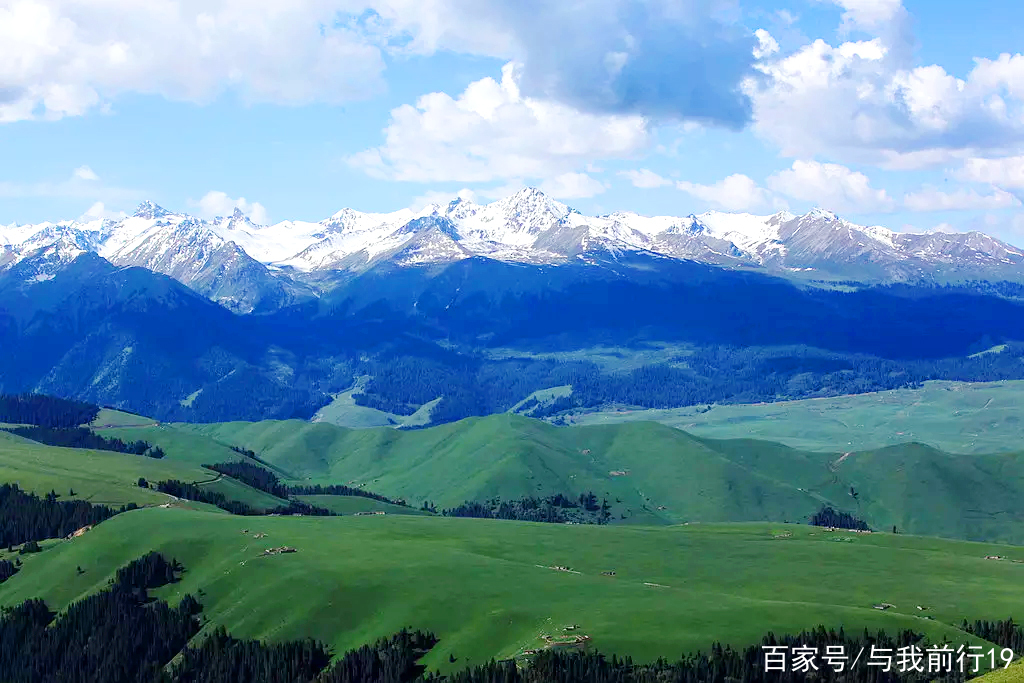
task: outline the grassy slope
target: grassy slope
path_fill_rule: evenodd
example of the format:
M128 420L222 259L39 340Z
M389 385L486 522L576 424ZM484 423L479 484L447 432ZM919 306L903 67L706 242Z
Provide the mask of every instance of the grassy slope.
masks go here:
M1024 679L1024 659L1019 659L1005 669L997 669L977 679L978 683L1021 683Z
M1024 457L1020 454L954 456L916 443L851 454L807 452L764 441L701 439L660 424L640 422L561 429L516 415L496 415L408 433L389 429L353 430L296 421L175 426L181 430L252 448L295 479L363 486L372 491L418 503L427 498L444 508L469 499L592 491L611 500L616 521L624 513L632 523L751 521L804 521L824 503L857 514L879 529L896 525L901 531L949 537L1024 543ZM629 471L628 476L611 476L612 471ZM859 497L849 496L851 485Z
M369 490L417 502L428 499L443 507L494 496L508 498L590 490L614 503L616 515L626 514L633 522L729 521L783 519L809 516L819 505L812 496L734 465L685 433L652 423L578 430L557 429L542 422L512 415L495 415L413 432L386 430L347 430L328 425L296 421L177 426L250 448L296 479L364 486ZM611 476L609 472L629 470L629 476Z
M113 427L129 427L150 426L158 423L151 418L108 408L101 408L98 413L96 418L89 426L95 429L103 429Z
M17 483L22 489L42 495L54 489L65 500L77 499L112 506L134 503L141 506L165 504L169 496L151 489L140 488L137 484L140 477L152 482L168 479L176 479L189 482L211 482L203 485L223 493L229 498L242 501L259 508L269 508L281 504L280 500L228 478L217 479L217 475L196 465L168 458L156 459L107 451L50 447L26 440L0 438L0 483ZM180 500L175 505L198 509L217 510L211 506ZM73 498L68 495L71 488L76 494Z
M994 619L1024 612L1024 564L982 559L991 552L1024 559L1024 549L883 534L842 536L803 526L755 524L659 527L593 527L408 516L313 518L245 518L175 509L150 508L118 516L77 539L61 543L26 561L26 567L0 589L0 603L9 605L29 597L42 597L57 607L101 587L116 567L152 549L181 560L187 569L181 582L159 592L170 600L203 589L206 615L238 636L278 638L317 637L341 651L406 626L431 629L442 638L427 663L446 668L449 652L459 658L458 667L536 645L541 632L556 633L563 624L578 623L600 650L648 659L708 647L713 639L737 645L751 644L767 631L792 632L821 623L848 628L911 628L959 644L970 640L950 626L965 617ZM263 548L286 544L299 549L295 554L258 558ZM582 573L574 574L543 568L565 564ZM896 605L885 613L871 608L882 600ZM927 606L934 621L922 619L915 605ZM792 537L772 538L785 529ZM600 575L614 568L614 578Z
M926 383L922 389L905 389L858 395L751 405L718 405L703 413L704 406L664 410L607 410L573 417L575 424L609 424L640 420L654 420L706 437L766 439L809 450L832 451L866 450L912 441L919 441L947 451L959 453L982 453L1017 450L1024 441L1024 422L1018 408L1024 400L1024 381L973 383L936 381Z
M126 441L143 440L161 446L169 459L198 466L205 464L211 464L244 460L244 456L232 450L227 445L214 442L196 435L188 431L161 426L126 427L101 429L96 430L98 434L107 438L119 438Z

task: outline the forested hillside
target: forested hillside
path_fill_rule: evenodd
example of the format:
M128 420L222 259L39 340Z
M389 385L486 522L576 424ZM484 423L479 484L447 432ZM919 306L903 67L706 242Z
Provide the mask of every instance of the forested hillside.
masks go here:
M137 268L118 269L94 255L84 254L48 279L25 287L17 267L0 273L0 342L8 356L0 390L9 394L33 390L129 410L167 422L309 418L362 378L370 378L354 398L359 405L402 417L437 399L428 417L433 424L508 410L536 391L571 385L572 394L530 409L538 416L608 404L657 407L780 400L914 386L927 379L977 380L1024 379L1024 305L1003 287L866 287L851 291L805 288L769 275L654 259L639 253L595 264L549 268L474 258L441 266L375 269L346 281L319 300L264 314L235 315L167 277ZM621 369L594 360L596 347L613 350L623 361ZM652 345L679 349L676 354L650 359ZM1002 344L1002 354L973 355Z

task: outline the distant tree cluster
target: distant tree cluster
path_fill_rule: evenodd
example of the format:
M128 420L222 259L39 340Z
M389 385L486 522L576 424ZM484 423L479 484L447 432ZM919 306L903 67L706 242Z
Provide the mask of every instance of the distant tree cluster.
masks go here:
M202 465L206 468L230 477L271 495L281 498L288 498L289 489L281 483L276 475L263 467L244 461L242 462L228 462Z
M829 506L824 506L812 516L810 521L811 525L823 527L830 527L854 530L869 530L867 523L852 514L835 510Z
M1006 620L992 622L979 620L972 622L963 621L961 629L1002 647L1011 649L1019 655L1024 655L1024 629L1011 618Z
M408 506L405 499L394 499L358 488L341 485L306 485L304 486L289 486L287 490L292 495L324 495L347 496L356 496L404 507Z
M94 405L72 400L37 394L6 395L0 394L0 422L12 424L26 424L54 428L68 428L90 423L97 417L99 408Z
M787 664L785 672L766 670L762 646L806 647L817 648L817 652L824 653L827 646L842 646L845 653L870 652L872 646L894 652L899 648L914 645L923 648L923 635L904 630L895 636L880 632L857 637L819 627L814 631L778 638L769 633L760 644L737 650L716 643L706 652L687 655L673 662L663 659L650 663L636 663L630 658L608 657L596 652L560 652L548 650L538 653L528 666L520 667L513 661L492 662L448 676L433 674L424 679L429 683L737 683L808 683L822 681L849 683L959 683L966 677L954 668L953 672L928 673L912 671L901 672L895 665L887 670L876 666L848 666L839 674L819 658L815 664L818 668L800 672Z
M44 498L23 491L15 484L0 484L0 546L10 546L27 542L63 537L85 526L96 524L120 512L136 508L135 503L124 506L116 510L106 506L91 504L85 501L59 501L55 493L51 492Z
M166 678L175 683L226 683L230 682L291 683L310 681L330 663L330 654L322 644L313 640L293 641L276 644L267 644L254 640L240 640L229 636L223 626L219 626L197 646L186 647Z
M20 568L17 564L8 560L0 560L0 583L2 583L18 572Z
M61 447L103 450L143 456L159 459L165 457L165 452L158 446L154 446L143 440L127 442L117 438L106 438L85 427L54 427L33 426L29 427L6 428L6 431L46 445Z
M37 681L61 681L65 683L140 683L160 680L165 666L200 629L198 601L187 595L173 610L164 601L149 601L147 589L164 585L175 577L166 570L177 565L151 554L121 569L110 586L98 593L73 603L58 618L41 599L28 600L0 614L0 679L7 683L33 683Z
M708 404L745 403L841 395L919 386L927 380L986 381L1024 378L1024 344L1010 343L1002 353L968 357L893 360L870 355L823 350L806 346L759 347L714 345L697 347L669 362L645 365L627 372L609 372L593 362L515 359L496 361L464 356L440 355L428 357L397 356L368 362L364 371L374 377L355 398L358 404L399 414L410 414L427 401L443 397L430 413L432 425L473 416L507 411L536 390L571 384L572 393L545 403L532 397L517 407L517 412L534 417L551 417L567 411L619 404L650 408L667 408Z
M210 504L233 514L245 516L276 515L288 515L295 514L315 516L335 516L333 512L328 509L306 503L302 501L290 500L287 505L278 507L265 511L256 509L243 502L229 499L222 493L206 489L196 484L177 480L167 480L156 483L156 490L183 499Z
M580 495L578 499L572 499L562 494L558 494L544 498L526 497L515 500L502 500L496 497L486 501L468 501L454 508L442 510L441 514L447 516L557 523L606 524L610 519L610 506L605 499L598 505L596 496L591 491ZM432 509L425 502L424 509Z

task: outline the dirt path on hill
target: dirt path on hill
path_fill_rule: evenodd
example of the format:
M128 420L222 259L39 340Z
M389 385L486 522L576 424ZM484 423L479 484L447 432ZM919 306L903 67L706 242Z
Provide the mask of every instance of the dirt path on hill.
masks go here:
M830 464L829 469L834 472L838 470L839 466L849 457L854 454L851 452L845 452L842 456Z

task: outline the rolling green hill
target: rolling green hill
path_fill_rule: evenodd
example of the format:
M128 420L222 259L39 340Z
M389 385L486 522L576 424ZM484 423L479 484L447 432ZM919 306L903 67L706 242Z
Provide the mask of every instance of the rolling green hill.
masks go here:
M227 498L240 501L258 509L268 509L283 504L281 500L236 481L187 462L123 454L119 452L45 446L31 441L0 432L0 483L15 483L23 490L43 495L53 490L64 500L84 500L91 503L117 507L131 503L141 506L163 505L171 501L171 497L152 489L138 487L138 479L143 478L152 483L170 478L197 483L206 488L223 493ZM210 505L176 499L174 506L220 511Z
M388 429L349 430L326 424L286 421L173 426L167 429L249 448L294 480L362 486L379 494L451 507L464 501L590 491L612 502L614 521L638 523L753 521L805 521L824 504L859 515L875 528L964 539L1024 542L1024 459L1019 453L955 455L914 443L861 452L815 453L765 441L705 439L656 423L643 422L563 428L515 415L494 415L411 432Z
M1018 450L1024 441L1024 422L1018 408L1024 401L1024 380L992 382L965 382L929 381L921 389L902 389L864 394L763 403L704 406L658 410L638 410L623 406L571 416L572 425L612 424L633 421L657 421L701 436L719 438L750 438L781 442L796 448L819 451L872 449L916 440L953 453L992 453Z
M577 624L601 651L651 659L709 647L714 640L741 646L753 643L767 631L794 632L816 625L916 630L957 643L975 642L952 626L964 618L996 619L1024 611L1024 565L1008 561L1024 558L1024 549L899 535L830 533L814 527L764 524L696 525L654 528L575 526L399 515L330 518L286 517L247 518L178 509L151 508L118 515L77 539L50 544L0 589L0 604L9 605L30 597L41 597L57 608L102 586L117 567L152 549L179 560L187 567L181 582L155 592L173 602L186 593L199 594L212 625L223 624L235 635L279 640L313 636L342 651L407 626L435 631L442 641L425 663L447 669L449 653L458 658L457 667L538 646L540 633L558 634L565 624ZM262 557L265 547L294 546L296 553ZM872 608L883 601L895 606L885 611ZM997 553L1010 559L997 561L983 559Z

